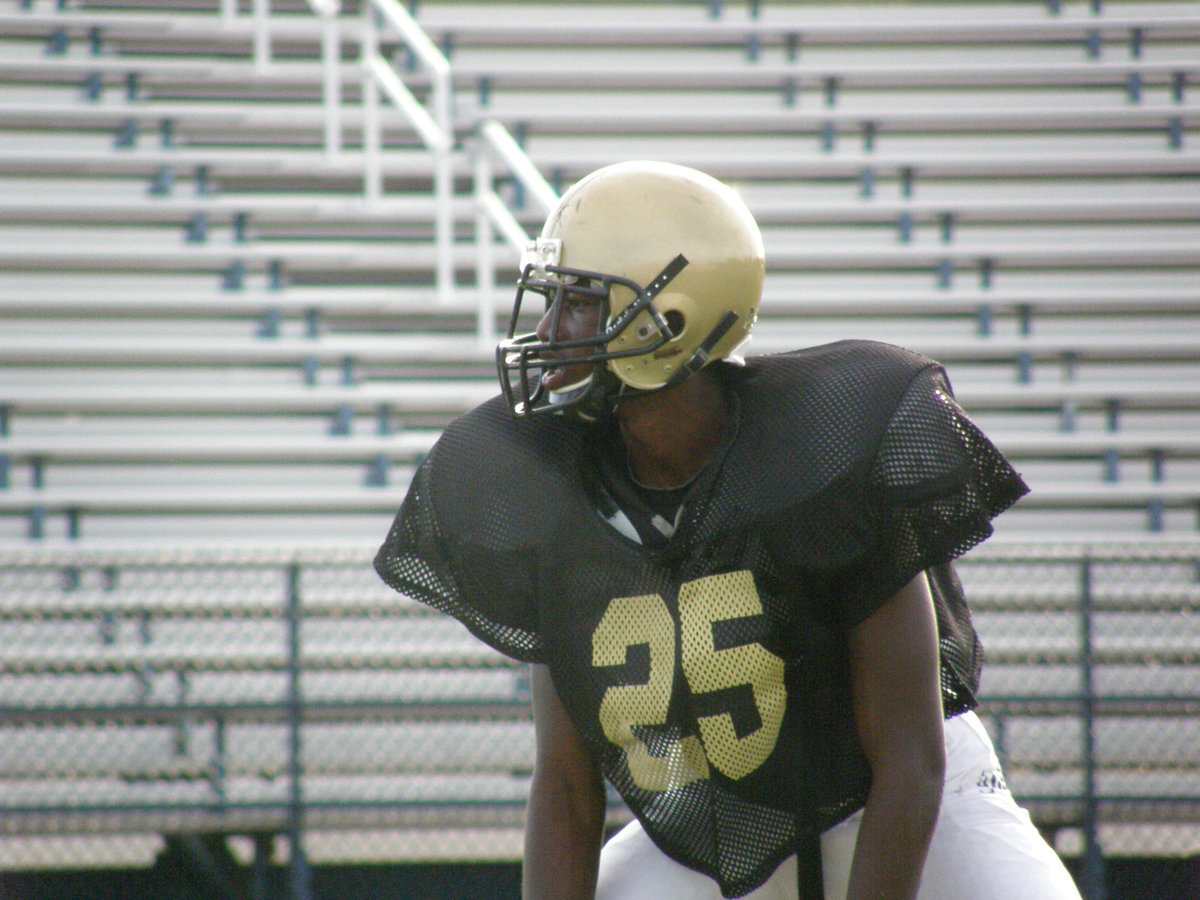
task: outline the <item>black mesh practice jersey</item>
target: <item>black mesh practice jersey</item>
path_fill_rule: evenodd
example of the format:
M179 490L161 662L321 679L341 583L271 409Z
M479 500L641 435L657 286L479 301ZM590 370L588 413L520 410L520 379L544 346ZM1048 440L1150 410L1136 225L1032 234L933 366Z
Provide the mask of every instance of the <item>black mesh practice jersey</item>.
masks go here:
M461 620L475 635L512 657L548 665L568 714L605 774L664 853L716 879L726 896L741 896L761 884L787 855L864 804L871 778L853 722L846 633L924 569L929 575L939 627L943 697L947 717L974 707L982 653L950 561L992 533L989 520L1026 492L1023 482L953 400L942 368L917 354L884 344L850 341L752 360L743 368L720 365L732 403L733 428L687 493L672 536L652 546L632 540L606 521L596 428L554 417L517 421L497 398L453 422L420 467L375 565L388 584Z

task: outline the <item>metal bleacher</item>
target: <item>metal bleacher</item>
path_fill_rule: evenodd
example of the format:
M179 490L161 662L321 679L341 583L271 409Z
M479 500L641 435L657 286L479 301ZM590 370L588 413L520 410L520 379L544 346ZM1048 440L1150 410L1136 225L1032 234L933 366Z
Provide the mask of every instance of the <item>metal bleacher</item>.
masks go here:
M343 2L335 15L303 0L0 0L0 685L0 869L66 865L87 841L100 861L142 866L183 834L291 837L290 862L516 857L531 750L525 674L458 628L381 586L369 563L419 461L448 421L496 392L487 338L506 317L515 252L506 240L479 240L483 191L504 201L509 231L537 229L546 197L598 166L629 157L665 158L703 168L737 186L763 226L769 275L752 354L859 336L907 345L944 362L962 404L1023 472L1033 489L962 566L990 658L984 711L1015 787L1094 888L1100 850L1134 856L1185 852L1200 820L1197 631L1200 513L1200 6L1194 2L823 3L819 2ZM433 105L441 59L453 87L449 146L431 151L409 111L384 103L373 157L364 6L393 7L419 24L424 40L384 28L380 48L416 104ZM481 177L489 129L502 127L545 182L530 183L510 157ZM439 196L437 162L448 164L451 192Z

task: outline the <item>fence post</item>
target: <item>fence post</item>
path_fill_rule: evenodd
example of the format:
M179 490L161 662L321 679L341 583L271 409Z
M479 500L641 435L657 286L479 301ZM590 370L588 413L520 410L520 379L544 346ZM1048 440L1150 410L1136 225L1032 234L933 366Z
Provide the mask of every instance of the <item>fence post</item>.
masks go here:
M1088 900L1105 900L1105 868L1102 848L1098 835L1096 786L1093 647L1093 610L1092 559L1086 553L1081 556L1080 585L1080 639L1082 744L1084 793L1082 822L1084 843L1081 878L1083 895Z
M290 794L288 830L289 836L289 865L288 869L291 900L312 900L311 876L303 846L302 726L303 716L303 704L301 678L301 626L300 563L292 562L288 568L286 610L288 633L289 772Z

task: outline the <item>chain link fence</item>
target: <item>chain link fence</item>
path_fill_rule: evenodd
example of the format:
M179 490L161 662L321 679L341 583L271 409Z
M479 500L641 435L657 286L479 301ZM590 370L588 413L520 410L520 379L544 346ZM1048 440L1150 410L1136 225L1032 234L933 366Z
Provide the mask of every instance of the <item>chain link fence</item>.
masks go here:
M313 867L519 859L523 810L533 755L526 670L481 645L457 624L393 593L375 577L366 549L122 552L43 549L5 553L0 577L0 872L86 866L139 868L172 855L211 877L228 879L230 896L310 898ZM1115 858L1185 858L1200 853L1200 559L1194 548L1093 552L1004 547L979 549L959 565L988 654L981 713L996 742L1010 785L1076 872L1088 900L1104 897L1106 864ZM1169 886L1152 896L1189 897ZM626 815L614 802L614 825Z

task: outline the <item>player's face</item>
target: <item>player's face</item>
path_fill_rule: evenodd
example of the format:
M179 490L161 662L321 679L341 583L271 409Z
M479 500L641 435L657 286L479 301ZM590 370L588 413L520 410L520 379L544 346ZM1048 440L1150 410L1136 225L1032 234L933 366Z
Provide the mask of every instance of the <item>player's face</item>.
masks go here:
M598 297L567 290L549 307L538 324L536 331L538 339L543 342L567 342L594 337L601 329L600 317L604 305ZM542 377L542 384L549 391L560 392L587 379L592 372L594 363L583 363L547 369ZM553 352L553 358L567 362L574 358L584 357L595 352L595 347L562 347Z

